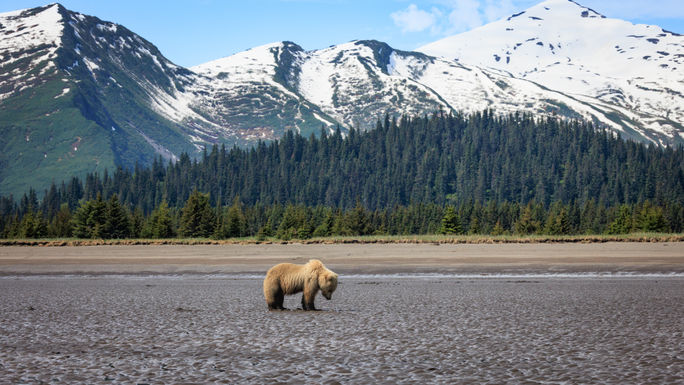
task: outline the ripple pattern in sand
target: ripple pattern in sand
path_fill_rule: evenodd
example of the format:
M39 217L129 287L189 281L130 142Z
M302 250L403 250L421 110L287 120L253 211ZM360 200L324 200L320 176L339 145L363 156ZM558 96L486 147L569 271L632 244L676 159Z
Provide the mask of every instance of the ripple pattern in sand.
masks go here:
M267 312L261 293L261 281L254 279L142 278L136 277L0 279L0 383L343 383L409 384L418 383L684 383L684 279L542 279L538 281L438 279L342 279L332 301L316 298L320 312ZM286 307L297 308L301 297L287 297Z

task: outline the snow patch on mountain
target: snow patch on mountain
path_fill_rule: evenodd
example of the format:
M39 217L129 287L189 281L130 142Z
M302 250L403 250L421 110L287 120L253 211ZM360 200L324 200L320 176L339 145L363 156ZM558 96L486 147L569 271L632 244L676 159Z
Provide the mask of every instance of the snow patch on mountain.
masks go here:
M332 49L322 50L318 55L309 55L303 59L300 66L302 73L299 78L299 85L300 91L304 97L313 103L322 106L333 106L333 97L335 93L333 88L335 80L334 75L334 61L336 54Z
M272 43L253 48L233 55L205 63L191 68L194 72L208 76L217 75L221 73L229 73L235 76L239 76L241 81L260 81L263 79L262 75L267 74L272 76L275 72L275 60L272 50L273 49L282 47L282 43Z
M220 82L219 88L222 85L230 85L231 87L236 84L261 84L265 83L278 89L293 98L299 99L299 95L297 95L286 88L281 84L275 81L274 78L277 67L275 54L283 48L283 43L273 43L253 48L249 50L227 57L196 66L191 68L191 70L206 77L211 77Z
M5 99L16 93L30 88L33 83L40 80L35 76L25 77L27 71L14 72L19 68L14 68L11 73L6 71L16 65L20 65L24 68L40 68L40 76L55 68L51 60L56 58L63 30L62 17L56 4L46 7L2 13L0 13L0 81L0 100Z
M116 33L118 28L116 24L111 23L107 23L105 24L97 24L97 28L101 30L102 31L107 31L111 33Z
M63 32L62 17L59 12L58 5L54 4L34 13L34 10L22 10L3 13L0 13L0 22L4 36L0 41L0 55L4 55L11 52L22 51L42 45L49 45L50 49L47 54L52 56L59 46L59 41ZM3 65L9 63L3 60Z
M151 52L150 50L143 46L138 46L137 51L141 53L150 57L158 68L164 72L164 68L161 63L158 57Z
M63 96L64 96L70 92L70 88L64 88L61 93L55 96L54 99L57 99Z
M100 68L95 62L95 61L90 59L86 57L82 57L82 60L93 76L94 77L96 77L95 71L99 70Z

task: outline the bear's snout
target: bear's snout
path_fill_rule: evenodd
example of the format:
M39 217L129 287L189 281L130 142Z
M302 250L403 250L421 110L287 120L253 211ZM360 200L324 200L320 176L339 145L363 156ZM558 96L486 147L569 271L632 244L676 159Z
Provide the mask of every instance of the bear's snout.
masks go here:
M333 293L326 293L324 292L322 293L324 297L328 300L331 300L332 294Z

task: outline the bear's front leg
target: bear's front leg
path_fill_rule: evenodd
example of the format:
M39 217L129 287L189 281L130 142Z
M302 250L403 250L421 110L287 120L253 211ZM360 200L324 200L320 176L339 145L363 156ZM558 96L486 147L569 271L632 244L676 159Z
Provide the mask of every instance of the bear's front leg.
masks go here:
M309 310L313 311L316 310L314 304L314 300L317 293L317 288L312 289L308 287L307 287L303 290L302 301L302 309L307 311Z
M314 302L313 299L309 300L308 300L306 295L303 295L302 298L302 309L306 311L312 310L310 311L317 310L314 306Z

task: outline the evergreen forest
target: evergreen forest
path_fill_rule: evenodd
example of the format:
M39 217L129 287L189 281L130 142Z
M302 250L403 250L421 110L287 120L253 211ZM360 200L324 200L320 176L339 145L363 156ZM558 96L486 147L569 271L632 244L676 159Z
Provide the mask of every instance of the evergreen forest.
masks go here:
M470 115L437 113L430 116L379 119L374 130L363 132L352 129L343 135L339 129L305 137L289 131L278 142L261 142L250 148L212 147L195 160L185 153L177 161L166 163L157 157L151 166L88 174L84 180L74 178L54 185L40 194L32 189L19 198L0 196L0 236L6 238L67 237L90 238L244 237L249 236L305 239L316 236L386 234L391 235L435 234L620 234L638 231L682 233L684 225L684 149L643 145L622 139L587 122L533 117L527 114L500 115L488 110Z

